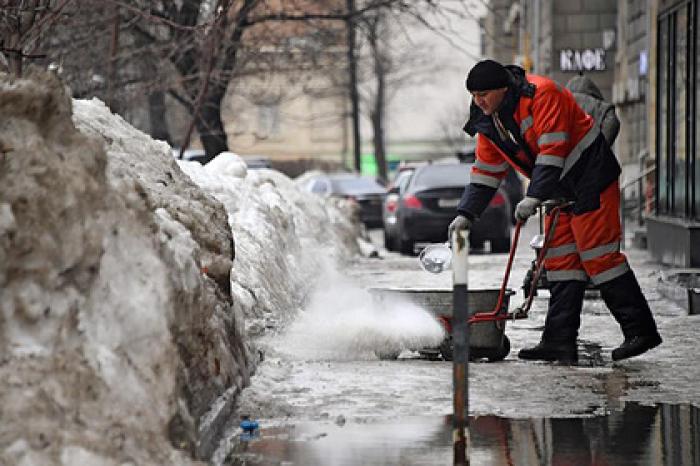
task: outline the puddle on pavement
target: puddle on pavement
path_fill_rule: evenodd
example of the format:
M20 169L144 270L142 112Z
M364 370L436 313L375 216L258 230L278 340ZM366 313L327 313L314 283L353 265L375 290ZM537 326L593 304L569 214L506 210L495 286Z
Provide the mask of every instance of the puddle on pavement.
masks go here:
M700 465L700 409L687 405L657 405L649 406L627 403L624 408L604 416L584 418L548 418L512 419L493 416L470 418L470 464L482 466L599 465ZM301 465L306 466L388 466L447 465L453 462L451 417L417 417L362 423L304 422L282 427L263 428L252 440L236 440L234 450L225 464L231 466Z

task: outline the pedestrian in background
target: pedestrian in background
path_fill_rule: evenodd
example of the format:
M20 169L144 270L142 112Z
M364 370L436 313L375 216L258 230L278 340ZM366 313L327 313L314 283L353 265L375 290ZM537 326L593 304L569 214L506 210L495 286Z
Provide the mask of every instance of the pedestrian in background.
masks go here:
M612 360L619 360L638 355L660 344L661 340L652 313L626 258L620 251L621 228L619 216L619 177L621 170L616 158L592 117L581 109L571 92L548 78L529 74L517 66L504 66L492 60L485 60L476 64L467 75L466 86L472 97L469 119L464 128L470 136L477 135L476 162L472 169L471 178L457 209L458 215L450 225L449 233L469 228L485 209L511 165L530 180L525 198L516 206L516 218L524 223L544 200L554 199L574 202L561 213L545 261L551 291L542 339L535 347L522 349L518 355L520 359L572 362L578 360L576 343L585 288L589 280L600 290L602 298L621 328L624 342L612 352ZM548 214L544 222L548 231L552 219Z

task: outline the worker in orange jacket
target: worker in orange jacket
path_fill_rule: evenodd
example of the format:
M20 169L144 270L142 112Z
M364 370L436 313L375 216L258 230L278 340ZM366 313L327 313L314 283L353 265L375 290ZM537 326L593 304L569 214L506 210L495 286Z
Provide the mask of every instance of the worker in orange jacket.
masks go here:
M472 136L477 135L476 158L470 181L457 208L458 214L450 226L450 231L468 229L484 210L505 176L509 164L530 180L526 195L516 206L516 218L524 223L544 200L555 199L573 201L572 205L561 213L545 261L550 289L550 297L544 330L539 345L519 351L520 359L571 362L578 360L576 343L585 288L589 280L600 290L602 298L621 327L625 339L620 346L612 351L612 360L619 360L638 355L660 344L661 340L652 313L626 258L620 251L619 184L620 166L593 119L580 108L570 91L547 78L526 73L517 66L504 66L492 60L485 60L476 64L467 75L466 86L473 98L465 131ZM548 214L544 222L548 230L551 219Z

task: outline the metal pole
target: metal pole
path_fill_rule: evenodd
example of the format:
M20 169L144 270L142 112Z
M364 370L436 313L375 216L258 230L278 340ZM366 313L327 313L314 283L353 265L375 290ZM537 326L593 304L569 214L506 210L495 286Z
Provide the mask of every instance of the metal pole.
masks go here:
M454 348L453 353L453 441L454 465L469 465L468 395L469 328L468 320L469 314L467 297L468 293L468 232L462 231L452 235L453 267L453 304L452 335Z
M625 239L626 235L625 226L625 202L624 189L625 188L621 189L619 194L620 198L620 213L619 211L620 219L621 232L620 247L621 250L625 250Z
M638 194L638 200L637 223L638 226L642 226L643 222L644 195L643 194L643 177L640 176L637 188Z

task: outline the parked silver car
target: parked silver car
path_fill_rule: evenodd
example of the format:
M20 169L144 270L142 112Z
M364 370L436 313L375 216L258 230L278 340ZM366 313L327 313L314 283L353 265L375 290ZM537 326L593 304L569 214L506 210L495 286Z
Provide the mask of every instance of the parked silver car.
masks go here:
M359 208L360 220L369 228L378 228L383 226L382 213L382 204L387 190L373 178L351 173L335 173L333 174L318 174L308 179L303 186L309 191L324 196L335 196L356 202Z

